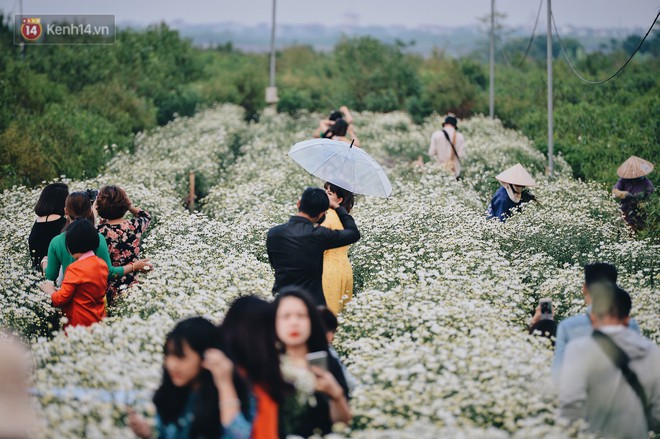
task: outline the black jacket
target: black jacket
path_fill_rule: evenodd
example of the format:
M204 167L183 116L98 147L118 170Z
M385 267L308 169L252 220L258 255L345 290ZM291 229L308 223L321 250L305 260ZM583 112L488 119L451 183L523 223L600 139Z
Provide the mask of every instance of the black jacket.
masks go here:
M360 238L360 234L353 219L343 207L339 207L336 212L345 230L332 230L321 226L315 227L308 219L298 216L292 216L288 222L274 227L268 231L266 244L269 260L275 271L274 294L284 287L289 286L297 286L307 291L318 305L326 305L322 288L323 254L325 250L344 246L357 242Z

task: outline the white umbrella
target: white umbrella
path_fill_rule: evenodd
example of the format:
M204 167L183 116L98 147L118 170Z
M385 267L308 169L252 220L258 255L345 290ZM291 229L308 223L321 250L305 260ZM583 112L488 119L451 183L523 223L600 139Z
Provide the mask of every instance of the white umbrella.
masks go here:
M293 160L313 175L356 194L370 195L385 198L389 197L392 191L390 181L379 163L363 150L345 142L326 139L312 139L296 143L291 149L288 154Z

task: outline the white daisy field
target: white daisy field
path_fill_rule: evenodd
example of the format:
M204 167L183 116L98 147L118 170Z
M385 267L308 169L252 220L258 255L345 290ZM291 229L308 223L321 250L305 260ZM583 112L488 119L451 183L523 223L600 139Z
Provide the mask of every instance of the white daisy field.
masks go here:
M442 123L437 117L418 127L403 113L356 113L353 118L364 149L383 165L394 187L390 199L359 197L353 214L363 237L349 253L355 276L355 296L342 313L335 346L360 384L352 397L353 426L340 434L359 438L516 437L554 437L583 436L556 420L557 397L549 376L552 351L548 340L527 335L526 324L540 297L552 297L558 320L584 310L581 288L585 262L609 261L619 268L621 286L632 294L634 316L646 336L660 343L660 302L658 298L660 246L630 236L607 187L574 180L566 163L557 157L555 177L544 176L545 159L522 134L503 128L500 122L478 117L458 123L468 142L463 181L456 182L434 166L415 167L410 162L428 149L429 137ZM126 403L149 413L151 392L160 384L163 336L183 317L201 314L219 323L233 298L250 293L270 298L273 274L266 256L265 231L295 214L295 202L305 187L323 185L285 155L294 143L309 138L321 115L264 116L259 123L245 123L241 108L224 104L138 136L135 154L121 154L110 161L102 175L85 181L65 180L73 191L114 183L124 188L134 204L147 210L155 217L144 239L142 254L154 263L154 271L139 275L140 284L130 289L103 324L70 330L68 336L52 330L61 316L37 286L41 279L30 271L27 242L39 189L14 188L0 194L0 326L14 328L30 342L35 363L33 381L42 438L114 438L133 437L126 424ZM493 176L519 161L540 184L533 191L538 199L505 223L485 220L486 205L499 185ZM190 170L195 172L204 195L198 212L189 213L183 206Z

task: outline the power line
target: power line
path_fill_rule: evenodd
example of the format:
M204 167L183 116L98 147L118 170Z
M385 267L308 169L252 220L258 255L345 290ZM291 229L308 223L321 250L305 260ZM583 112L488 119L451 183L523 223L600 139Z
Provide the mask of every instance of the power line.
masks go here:
M527 57L529 53L532 46L533 41L535 37L535 33L539 20L540 15L542 8L543 0L540 0L536 18L531 37L529 41L523 57L515 66L510 63L508 57L503 47L501 51L504 59L507 65L511 67L517 68L521 66Z
M565 59L570 68L575 75L584 82L590 84L595 85L602 84L612 79L621 73L639 50L648 36L651 32L657 21L660 16L660 12L659 11L653 22L646 33L633 52L622 66L613 74L605 79L597 81L592 81L585 78L579 73L576 70L572 64L567 54L558 31L556 23L554 18L554 14L551 13L552 23L561 49Z

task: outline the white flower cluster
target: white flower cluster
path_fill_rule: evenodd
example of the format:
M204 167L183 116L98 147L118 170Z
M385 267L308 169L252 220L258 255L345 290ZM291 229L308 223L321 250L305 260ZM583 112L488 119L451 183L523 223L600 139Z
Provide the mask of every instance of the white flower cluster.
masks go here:
M570 431L556 420L556 397L548 375L552 354L548 340L527 336L526 324L540 297L552 297L559 319L583 310L582 265L590 261L610 261L620 269L621 284L633 297L633 313L645 334L660 343L660 303L654 299L660 277L653 263L660 259L659 246L630 237L606 188L570 179L568 166L558 157L556 177L544 176L544 158L523 135L503 128L500 123L480 116L459 124L466 136L468 156L464 164L464 180L457 182L434 165L411 166L410 159L426 152L431 133L441 124L438 118L416 127L404 113L354 115L363 148L384 165L395 189L390 200L359 197L353 212L363 237L351 249L355 280L355 295L341 316L336 346L360 384L353 395L353 437L563 437L584 432ZM31 341L36 364L34 383L44 421L43 437L129 437L124 414L128 403L148 411L150 394L160 383L163 338L179 318L200 314L218 322L233 299L246 293L270 297L273 275L266 256L265 235L269 227L287 220L304 186L323 184L293 163L285 154L294 143L309 138L320 115L264 116L259 124L245 124L239 107L220 106L139 136L135 154L121 154L109 163L103 175L89 181L67 182L73 190L113 183L125 188L134 204L148 210L155 218L144 239L142 254L154 263L154 272L139 274L139 284L127 291L104 324L51 334L59 315L36 286L39 277L28 270L27 242L37 190L15 188L0 194L0 236L0 326L15 328ZM520 161L540 183L534 192L538 198L505 223L485 220L486 205L498 185L493 176ZM194 171L210 187L200 212L189 214L183 205L189 171Z

